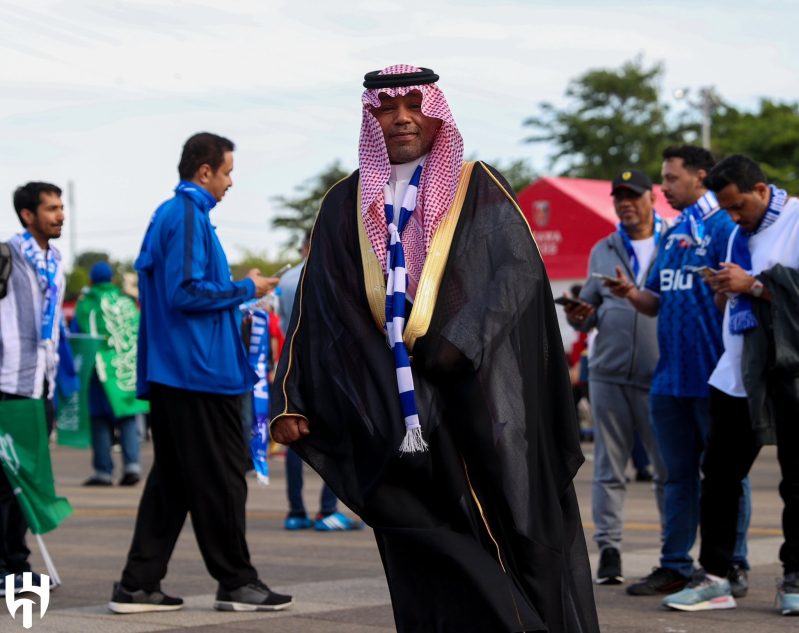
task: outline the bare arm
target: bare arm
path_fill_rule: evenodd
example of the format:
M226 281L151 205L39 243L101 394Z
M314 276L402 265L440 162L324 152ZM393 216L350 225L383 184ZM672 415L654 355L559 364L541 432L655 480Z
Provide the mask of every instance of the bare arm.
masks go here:
M722 270L718 273L708 278L709 285L718 293L728 293L751 294L756 278L750 275L736 264L730 263L721 263ZM772 298L771 294L767 287L764 287L762 293L759 298L764 301L770 302Z

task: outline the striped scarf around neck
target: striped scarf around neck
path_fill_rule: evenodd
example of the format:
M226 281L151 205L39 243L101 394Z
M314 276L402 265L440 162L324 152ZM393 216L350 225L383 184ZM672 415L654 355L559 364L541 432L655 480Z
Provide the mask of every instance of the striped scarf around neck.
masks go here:
M384 207L389 234L386 261L386 335L393 354L401 406L406 432L399 449L401 453L425 452L428 446L423 437L416 404L414 386L408 350L403 340L403 336L406 320L406 299L407 277L405 257L401 239L402 233L415 209L419 185L424 162L416 168L407 188L399 211L395 209L393 189L388 182L384 187Z
M43 294L41 326L40 335L42 341L53 341L56 327L55 317L58 301L58 289L57 282L59 263L60 259L56 251L51 247L43 251L29 231L25 231L22 235L21 250L26 260L35 272L38 284Z
M675 228L672 234L677 234L690 236L692 241L693 245L698 246L704 244L706 233L705 220L719 210L719 206L715 195L712 191L708 191L702 196L695 203L685 208L677 219Z
M617 232L619 233L632 268L634 279L636 283L641 269L632 241L622 223L617 224ZM657 212L653 208L653 236L655 249L656 251L666 227L664 222Z
M770 184L770 200L764 216L755 231L747 233L737 226L731 237L729 260L734 263L739 265L747 274L752 275L752 268L751 253L749 249L749 239L754 235L764 230L773 224L781 213L788 198L787 192ZM749 295L740 293L730 298L729 328L732 335L739 335L759 325L752 309L752 301Z

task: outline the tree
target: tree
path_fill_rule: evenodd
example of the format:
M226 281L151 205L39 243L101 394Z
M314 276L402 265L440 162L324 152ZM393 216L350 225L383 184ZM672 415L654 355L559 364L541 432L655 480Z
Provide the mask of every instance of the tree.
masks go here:
M89 285L89 274L87 269L76 265L66 276L65 301L75 301L80 295L82 290Z
M538 175L526 159L517 159L505 163L500 160L494 161L491 163L497 170L501 172L506 179L517 194L538 178Z
M86 270L90 270L94 264L101 261L110 262L109 256L106 252L96 251L84 251L76 256L74 267L80 267Z
M792 193L799 193L799 103L778 103L769 99L762 99L757 112L742 112L729 105L722 106L712 119L712 148L718 158L737 153L745 154L760 164L769 180L787 189Z
M659 62L646 69L640 57L623 64L620 69L598 69L590 70L570 82L565 93L570 103L561 110L547 102L539 104L540 114L524 121L523 125L535 129L536 133L524 140L531 143L552 143L557 150L550 158L550 165L554 170L560 166L561 175L588 178L611 179L626 168L635 166L655 178L659 175L662 148L679 140L679 130L670 129L667 119L667 107L659 95L659 86L664 70Z
M293 197L277 196L273 198L273 202L286 213L272 219L272 227L289 229L292 235L286 246L291 247L298 247L304 236L312 227L321 204L322 199L329 189L349 174L337 159L317 175L307 180L294 189L299 194Z
M257 253L246 249L241 260L231 265L231 271L234 279L242 279L250 269L256 268L260 270L263 275L268 276L277 271L288 263L298 263L300 259L299 255L290 261L288 259L276 261L268 259L264 253Z

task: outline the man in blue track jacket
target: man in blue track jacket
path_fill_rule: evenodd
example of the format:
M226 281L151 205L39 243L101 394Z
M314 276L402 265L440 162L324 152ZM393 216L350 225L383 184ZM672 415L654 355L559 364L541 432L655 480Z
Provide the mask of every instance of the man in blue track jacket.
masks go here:
M241 395L250 390L256 378L249 366L240 336L237 305L272 290L278 279L264 277L254 268L244 280L233 281L226 257L209 217L210 212L232 184L233 142L211 133L198 133L186 141L178 170L181 178L174 197L161 205L153 215L136 262L142 310L138 343L138 397L150 399L154 460L140 503L133 539L121 581L115 585L109 608L117 614L181 609L183 600L164 594L159 587L187 514L191 513L194 530L206 567L219 584L214 607L219 610L276 610L290 606L293 598L273 592L259 580L250 558L245 536L246 469L248 457L241 433L240 414Z

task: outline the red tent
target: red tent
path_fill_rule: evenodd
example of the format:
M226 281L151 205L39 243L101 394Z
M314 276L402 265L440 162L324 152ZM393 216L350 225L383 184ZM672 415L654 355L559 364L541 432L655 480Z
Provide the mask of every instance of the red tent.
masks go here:
M551 280L581 279L585 277L590 252L595 243L615 230L618 220L613 207L610 181L568 178L541 178L520 192L518 196L521 208L533 231ZM678 214L669 206L657 185L653 188L656 196L656 208L662 217L671 218Z

